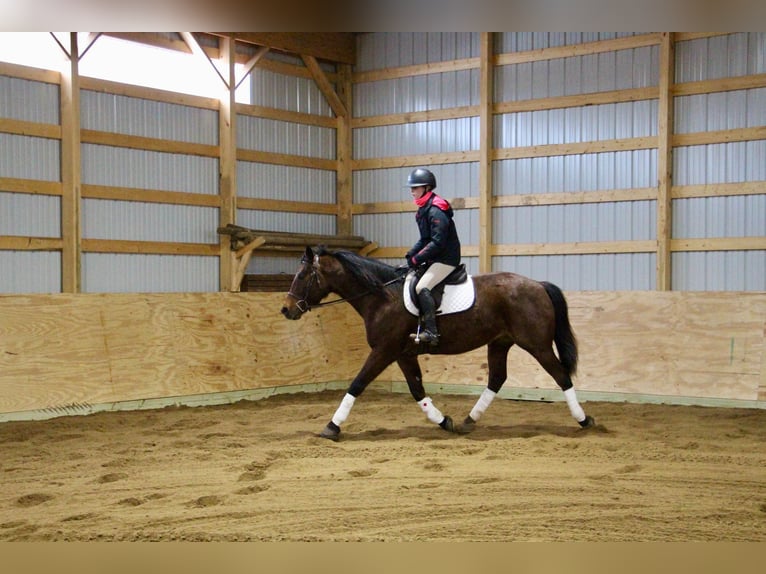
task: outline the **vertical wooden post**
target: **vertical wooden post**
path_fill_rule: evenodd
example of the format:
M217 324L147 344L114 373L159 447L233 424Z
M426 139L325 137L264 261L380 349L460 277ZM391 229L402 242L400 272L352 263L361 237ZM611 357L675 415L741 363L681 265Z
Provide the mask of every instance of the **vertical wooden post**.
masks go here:
M236 103L235 96L236 84L235 73L236 43L233 38L224 37L220 39L220 52L224 67L224 77L227 83L226 90L220 98L219 113L219 194L220 198L219 221L221 227L231 224L236 224L237 173L236 156L237 146L236 123ZM219 281L221 291L240 291L240 285L235 281L236 262L230 246L230 237L220 234Z
M671 258L673 159L672 139L674 128L674 99L673 95L674 77L674 34L666 31L662 36L660 51L658 123L658 150L657 167L658 175L657 210L656 288L660 291L670 290L672 277Z
M493 184L492 180L493 140L494 61L493 38L492 32L481 32L480 92L480 149L479 172L479 272L486 273L492 271L492 210Z
M62 293L77 293L81 291L81 174L80 105L79 54L77 33L73 31L70 35L70 54L69 61L61 75L60 98L61 129L62 133L61 146L61 176L63 191L61 203L62 255L61 265Z
M337 235L353 235L352 209L353 197L353 183L351 166L353 151L353 145L351 121L352 113L352 90L351 65L339 65L339 71L338 94L346 110L346 115L337 117L337 182L336 186L337 194L337 205L338 209L336 231Z

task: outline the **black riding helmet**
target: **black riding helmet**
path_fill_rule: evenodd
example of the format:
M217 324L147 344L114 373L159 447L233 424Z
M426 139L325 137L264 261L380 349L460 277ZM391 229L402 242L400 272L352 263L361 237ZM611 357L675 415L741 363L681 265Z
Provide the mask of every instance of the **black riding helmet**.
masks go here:
M430 189L436 189L436 179L434 174L427 169L421 168L417 168L409 174L407 182L407 187L430 186Z

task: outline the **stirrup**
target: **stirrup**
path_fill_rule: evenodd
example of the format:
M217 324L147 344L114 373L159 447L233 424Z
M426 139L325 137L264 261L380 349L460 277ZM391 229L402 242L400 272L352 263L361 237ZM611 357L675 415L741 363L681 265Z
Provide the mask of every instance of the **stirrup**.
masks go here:
M426 329L421 332L419 337L420 341L433 347L437 346L439 342L439 335L430 331Z

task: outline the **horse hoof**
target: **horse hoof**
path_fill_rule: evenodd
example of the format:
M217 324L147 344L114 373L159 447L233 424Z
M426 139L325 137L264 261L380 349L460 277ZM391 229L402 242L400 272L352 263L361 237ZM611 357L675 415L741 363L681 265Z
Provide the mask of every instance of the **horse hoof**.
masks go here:
M469 415L465 419L461 425L456 428L456 432L463 434L468 434L474 431L476 427L476 423Z
M585 419L582 421L578 423L581 427L582 428L590 428L595 426L596 425L595 421L593 417L589 415L587 415Z
M439 422L439 426L446 431L450 432L454 432L455 430L454 424L452 418L446 415L440 424Z
M319 436L336 442L339 440L340 428L331 421L327 425L322 431Z

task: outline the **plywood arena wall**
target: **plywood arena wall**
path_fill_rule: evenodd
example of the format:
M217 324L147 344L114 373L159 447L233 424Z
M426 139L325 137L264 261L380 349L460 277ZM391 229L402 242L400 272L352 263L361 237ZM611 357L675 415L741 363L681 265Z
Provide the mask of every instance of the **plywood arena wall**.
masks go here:
M362 321L349 305L339 305L307 313L300 321L286 321L279 312L284 295L277 293L197 293L193 294L69 294L0 296L0 413L43 411L66 414L76 407L136 401L135 409L144 401L266 389L312 389L351 381L368 353ZM584 395L606 400L630 400L633 395L688 399L688 403L721 400L761 407L766 403L766 363L764 348L766 293L635 292L568 292L571 320L580 344L580 366L575 385ZM425 383L450 392L476 393L485 385L487 372L484 348L459 357L422 356ZM527 354L515 347L510 355L509 379L502 392L539 398L557 390L553 382ZM399 390L404 379L397 367L390 367L377 380Z

